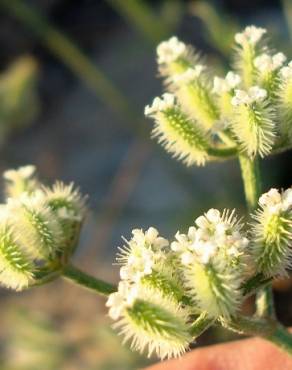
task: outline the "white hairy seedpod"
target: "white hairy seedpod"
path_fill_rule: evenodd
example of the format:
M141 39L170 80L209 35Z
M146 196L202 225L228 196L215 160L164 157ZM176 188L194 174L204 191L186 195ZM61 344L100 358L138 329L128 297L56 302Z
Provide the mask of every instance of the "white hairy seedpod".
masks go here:
M279 120L279 126L280 130L283 140L288 142L292 142L292 60L287 66L283 67L280 71L280 87L278 93L278 100L279 108L278 106Z
M285 191L281 192L276 189L272 189L260 197L259 202L260 207L253 216L255 220L253 224L252 234L251 252L256 262L256 266L258 271L269 277L278 276L287 276L287 269L292 267L292 188Z
M232 130L242 149L244 151L251 157L252 157L258 154L262 157L268 155L271 151L276 138L275 127L275 112L267 100L267 91L257 86L252 86L247 92L242 90L235 90L235 94L231 101L234 108L234 114L231 121Z
M188 288L190 297L193 297L195 305L203 311L206 311L210 317L216 318L221 316L227 318L235 314L238 310L243 298L241 286L245 276L246 264L245 249L250 241L241 233L242 226L238 221L233 212L224 211L222 214L217 210L211 208L204 216L200 216L196 221L196 226L190 227L187 235L177 232L176 239L171 245L172 250L180 255L182 268L181 269L184 276L185 286Z
M210 132L215 122L220 119L215 97L212 91L205 71L206 67L201 64L197 64L191 68L189 68L183 73L174 76L171 83L170 88L175 94L177 96L178 100L182 107L192 118L196 120L204 132Z
M32 165L28 165L15 169L8 170L3 173L3 177L5 181L5 195L8 197L17 197L24 192L30 193L34 191L38 186L38 182L35 174L36 168Z
M235 34L235 43L237 44L235 58L235 68L237 72L242 78L243 86L247 89L252 86L256 83L257 70L254 62L256 57L260 55L265 49L265 46L263 40L263 36L267 31L263 28L256 27L252 25L245 28L243 32Z
M166 81L170 81L173 76L184 72L198 62L199 56L195 52L194 48L180 41L176 36L172 36L169 40L161 42L157 47L157 61L159 66L159 70L162 76L166 77Z
M146 287L138 282L134 284L125 281L119 283L118 292L110 294L106 304L109 308L109 314L112 319L117 321L113 328L118 329L123 336L125 342L130 340L132 349L142 352L147 349L149 358L154 352L161 359L175 357L179 357L187 350L192 339L190 332L190 325L188 324L189 312L174 300L164 295L159 294L157 290Z
M204 165L208 158L207 150L208 146L207 141L200 127L183 112L180 107L175 101L175 97L171 94L163 94L162 99L158 98L155 98L152 105L145 108L145 115L153 117L155 121L155 125L152 131L152 136L158 138L158 142L162 144L168 152L169 152L176 158L183 161L188 166L195 164L199 166Z

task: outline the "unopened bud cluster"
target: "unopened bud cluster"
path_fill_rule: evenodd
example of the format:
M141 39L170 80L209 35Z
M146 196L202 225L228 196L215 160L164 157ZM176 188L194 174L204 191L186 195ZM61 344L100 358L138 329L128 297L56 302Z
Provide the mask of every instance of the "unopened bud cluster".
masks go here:
M145 115L153 118L155 122L152 135L175 157L181 160L187 165L204 165L208 160L217 159L213 149L221 149L232 148L250 157L258 155L262 157L269 155L275 150L291 146L292 142L292 69L291 62L286 64L286 56L280 52L276 53L269 47L265 38L266 30L253 26L247 26L243 32L235 34L235 51L234 70L229 71L225 77L214 76L194 49L173 37L157 46L157 60L161 76L165 79L165 85L168 92L160 98L155 98L152 105L146 106Z
M125 239L125 244L118 253L117 260L120 265L120 281L117 292L110 295L107 302L110 317L116 321L115 327L125 336L125 340L131 340L132 348L141 351L147 349L150 356L154 351L160 358L180 356L195 338L196 328L196 318L205 317L207 329L208 323L215 320L222 321L236 317L245 298L245 283L256 276L262 275L266 278L286 275L288 268L292 266L292 188L282 192L272 189L260 197L258 210L252 215L253 223L244 223L236 216L235 211L211 209L194 221L194 225L190 226L187 233L177 232L171 242L158 235L158 231L152 227L145 231L137 229L132 231L133 236L129 241Z
M66 263L69 257L73 252L78 240L80 228L84 217L84 200L72 184L66 185L58 181L50 188L40 183L36 176L34 166L26 166L15 170L9 170L4 173L6 202L0 205L0 283L4 286L17 290L21 290L37 283L38 277L41 273L49 273L54 269Z

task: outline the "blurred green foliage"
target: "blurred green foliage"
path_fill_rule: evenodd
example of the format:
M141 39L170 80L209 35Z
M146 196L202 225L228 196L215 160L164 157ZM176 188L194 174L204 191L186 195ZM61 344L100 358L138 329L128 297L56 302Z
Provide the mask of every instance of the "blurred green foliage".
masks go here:
M37 62L32 57L27 56L18 59L11 64L6 71L2 72L0 76L0 140L3 141L10 132L30 125L36 117L39 112L40 104L37 90L38 74Z

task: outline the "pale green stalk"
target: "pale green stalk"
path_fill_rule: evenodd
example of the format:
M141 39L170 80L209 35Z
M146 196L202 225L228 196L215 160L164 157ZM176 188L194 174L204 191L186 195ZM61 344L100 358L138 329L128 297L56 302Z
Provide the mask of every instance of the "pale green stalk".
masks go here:
M253 160L247 156L242 154L239 158L246 200L249 212L253 212L257 207L259 198L262 192L261 189L261 181L260 176L259 161L256 156ZM268 316L274 317L275 313L273 297L272 291L272 287L271 283L257 293L256 304L256 312L259 317Z

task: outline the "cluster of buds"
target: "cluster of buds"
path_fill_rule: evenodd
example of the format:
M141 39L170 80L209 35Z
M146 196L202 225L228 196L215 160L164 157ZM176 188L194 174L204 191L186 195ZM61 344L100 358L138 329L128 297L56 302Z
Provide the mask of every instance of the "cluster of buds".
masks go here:
M220 157L220 150L234 150L234 153L242 153L251 158L258 155L264 157L270 154L275 150L284 149L292 145L292 102L291 98L292 84L291 62L286 65L286 57L282 52L272 53L265 38L266 30L252 26L247 26L244 31L235 35L235 53L234 70L229 71L225 78L213 76L196 51L190 46L185 44L174 37L167 41L162 42L157 48L157 59L160 73L164 80L167 91L161 98L155 98L153 104L145 108L145 115L155 119L155 123L152 133L164 147L168 151L187 165L204 165L206 162Z
M186 351L192 341L214 321L223 323L237 316L247 293L245 287L258 276L262 275L264 279L285 275L292 264L292 188L282 192L273 189L259 198L259 208L252 215L253 223L244 223L236 216L235 211L211 209L195 220L194 225L190 226L186 234L178 231L171 242L159 236L158 231L152 227L145 231L136 229L132 231L133 236L120 250L117 256L117 261L120 265L120 281L117 292L111 294L108 299L109 315L116 322L114 326L125 336L125 340L132 340L132 348L141 352L147 349L150 356L154 351L159 358L177 357Z
M4 173L6 202L0 205L0 282L3 286L17 290L23 290L38 283L38 279L42 278L67 263L68 259L76 247L85 210L84 198L82 198L78 190L74 189L73 184L67 185L57 181L51 188L40 183L35 174L35 167L30 165L14 170L9 170Z

